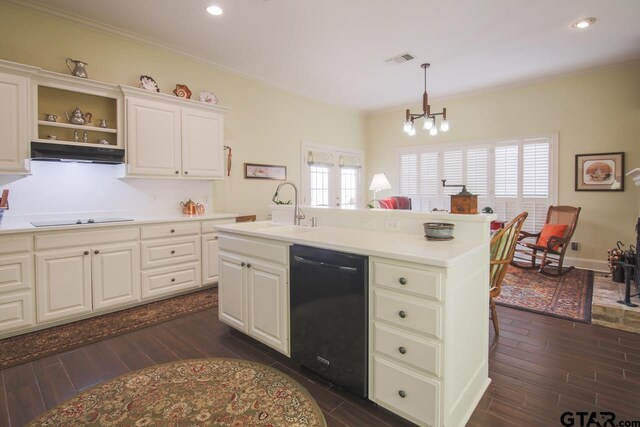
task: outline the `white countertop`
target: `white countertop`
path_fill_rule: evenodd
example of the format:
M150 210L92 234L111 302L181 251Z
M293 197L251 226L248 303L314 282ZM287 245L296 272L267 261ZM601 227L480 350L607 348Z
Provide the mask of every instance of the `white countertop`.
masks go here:
M82 230L109 227L146 224L153 223L229 219L237 217L239 214L231 213L215 212L190 216L179 213L145 212L86 212L79 214L24 215L11 216L5 212L4 217L0 226L0 234L51 231ZM133 221L103 223L59 226L36 227L31 224L31 221L74 219L100 218L103 217L120 217L133 219Z
M394 232L343 227L325 226L311 227L279 224L267 221L247 223L223 224L216 227L219 231L286 242L323 248L370 256L376 256L442 267L451 267L462 262L470 255L479 251L488 250L487 244L482 242L473 243L462 239L456 239L449 241L428 241L420 234Z

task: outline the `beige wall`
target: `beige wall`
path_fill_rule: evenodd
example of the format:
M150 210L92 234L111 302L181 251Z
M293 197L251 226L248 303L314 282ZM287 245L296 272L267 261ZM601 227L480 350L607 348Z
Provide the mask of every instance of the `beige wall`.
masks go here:
M225 119L225 144L233 148L232 176L214 186L214 205L216 210L258 215L265 219L268 205L278 181L245 180L243 176L243 162L287 165L287 178L299 183L300 144L301 140L360 149L364 149L364 115L359 112L334 107L283 91L163 49L96 31L62 20L25 10L0 0L0 59L32 65L56 72L68 73L65 63L66 56L87 61L89 77L94 80L137 86L140 74L150 75L157 81L163 93L171 93L177 83L187 84L197 98L200 90L212 90L222 105L231 108Z
M475 95L447 99L431 106L438 112L445 105L451 124L451 132L432 137L419 128L415 137L406 136L401 129L404 116L404 109L368 114L367 119L367 167L370 181L372 173L385 172L397 191L399 171L397 148L432 143L459 142L523 136L539 133L559 132L559 167L558 200L560 204L579 206L583 208L574 240L581 243L579 252L568 251L568 256L586 259L605 260L605 250L620 240L628 244L635 240L634 227L637 221L640 192L629 178L625 179L625 192L574 192L574 171L575 153L625 152L626 171L640 166L640 61L607 69L565 76L518 87L498 89ZM420 111L420 105L411 105L412 111Z

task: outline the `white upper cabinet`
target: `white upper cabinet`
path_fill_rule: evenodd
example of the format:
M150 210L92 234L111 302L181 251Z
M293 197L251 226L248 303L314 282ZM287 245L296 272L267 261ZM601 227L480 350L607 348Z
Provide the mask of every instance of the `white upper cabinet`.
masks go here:
M180 131L180 109L172 105L143 99L129 98L126 101L127 115L127 151L129 170L130 175L146 175L169 176L180 175L181 171L180 160L181 140Z
M25 165L25 159L29 157L29 99L30 79L23 76L1 73L0 75L0 173L24 173L28 171Z
M217 106L125 86L120 86L125 97L128 176L192 178L207 179L224 179L223 160L223 115L226 109Z

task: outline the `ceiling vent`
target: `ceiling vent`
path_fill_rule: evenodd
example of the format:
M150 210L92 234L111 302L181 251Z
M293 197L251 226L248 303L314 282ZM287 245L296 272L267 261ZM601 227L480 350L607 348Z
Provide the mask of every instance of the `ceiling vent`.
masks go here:
M408 62L415 59L413 55L409 53L405 53L405 54L398 55L387 59L383 62L390 64L400 64Z

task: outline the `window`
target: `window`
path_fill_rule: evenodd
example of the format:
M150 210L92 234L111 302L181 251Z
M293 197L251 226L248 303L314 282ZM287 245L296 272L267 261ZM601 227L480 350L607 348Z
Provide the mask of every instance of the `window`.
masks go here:
M524 228L529 231L540 230L545 221L548 206L554 203L556 198L555 181L556 172L555 162L557 146L555 134L541 137L477 143L432 145L420 147L414 147L400 150L400 194L412 198L412 205L414 210L450 209L450 195L458 193L460 188L443 188L441 180L446 179L448 185L466 184L468 191L478 196L478 209L491 205L499 220L510 220L520 212L526 211L530 214Z
M363 206L362 189L362 170L364 154L360 151L343 149L338 147L304 143L301 144L302 160L302 204L312 206L323 206L349 208L356 208Z

